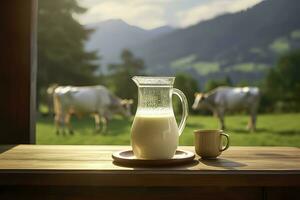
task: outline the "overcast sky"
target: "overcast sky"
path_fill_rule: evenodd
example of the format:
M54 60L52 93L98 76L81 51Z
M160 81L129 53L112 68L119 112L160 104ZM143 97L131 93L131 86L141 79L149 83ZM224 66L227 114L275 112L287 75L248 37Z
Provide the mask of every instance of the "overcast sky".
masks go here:
M202 20L209 19L221 14L228 12L235 12L246 9L262 1L263 0L77 0L84 7L88 8L88 11L84 14L78 17L79 21L83 24L88 24L110 19L121 19L130 24L138 26L147 29L155 28L160 26L167 25L178 27L185 27L196 23Z

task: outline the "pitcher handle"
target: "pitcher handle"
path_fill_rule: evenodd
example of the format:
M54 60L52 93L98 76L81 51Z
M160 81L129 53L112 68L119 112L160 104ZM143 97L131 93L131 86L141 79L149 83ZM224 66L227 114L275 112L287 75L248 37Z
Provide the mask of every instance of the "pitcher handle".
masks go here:
M180 100L182 105L182 109L183 111L181 120L179 126L179 136L181 135L185 127L187 118L188 116L188 104L187 99L183 92L180 90L176 88L173 88L173 94L177 95L178 96Z

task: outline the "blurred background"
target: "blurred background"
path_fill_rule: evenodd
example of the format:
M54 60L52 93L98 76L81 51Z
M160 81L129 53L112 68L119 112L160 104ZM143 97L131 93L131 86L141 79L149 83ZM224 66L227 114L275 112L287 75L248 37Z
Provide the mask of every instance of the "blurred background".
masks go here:
M71 120L75 134L55 134L52 94L56 86L74 86L103 85L120 98L133 99L132 113L134 117L137 100L137 88L130 78L136 75L167 76L176 76L175 87L181 89L188 97L190 112L186 128L180 139L180 145L193 145L193 129L211 129L219 127L218 120L207 110L191 110L195 92L207 92L219 86L241 87L246 86L258 86L261 92L261 99L258 114L256 132L249 132L246 127L249 116L248 112L227 113L225 119L227 127L226 131L231 137L232 145L263 146L300 146L300 22L299 17L300 1L295 0L127 0L39 0L38 21L38 65L37 98L38 114L36 139L38 144L130 144L130 129L133 118L124 119L116 114L109 122L107 133L95 133L94 120L88 115L78 119L75 115ZM174 109L179 117L181 112L179 102L174 99Z

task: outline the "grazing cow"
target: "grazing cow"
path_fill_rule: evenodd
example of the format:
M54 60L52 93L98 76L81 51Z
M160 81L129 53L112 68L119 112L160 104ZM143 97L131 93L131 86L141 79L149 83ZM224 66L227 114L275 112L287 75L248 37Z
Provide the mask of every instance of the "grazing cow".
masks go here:
M55 116L55 122L57 133L58 135L60 125L62 125L64 133L64 125L67 125L70 133L74 133L72 127L70 123L70 118L73 113L79 117L86 114L90 114L94 116L96 129L98 132L100 129L100 122L102 122L102 131L105 132L107 127L107 121L111 118L113 114L120 114L125 117L131 117L130 109L130 105L134 102L131 100L123 100L114 95L108 91L108 89L103 86L98 85L98 86L75 87L71 86L60 86L55 89L53 96Z
M219 87L211 91L206 94L200 93L195 93L195 100L192 107L194 110L203 108L211 110L215 116L219 118L221 129L225 129L224 116L226 111L230 111L245 110L249 111L251 117L248 124L248 129L254 131L256 127L256 118L258 106L259 106L260 94L259 88L255 87Z

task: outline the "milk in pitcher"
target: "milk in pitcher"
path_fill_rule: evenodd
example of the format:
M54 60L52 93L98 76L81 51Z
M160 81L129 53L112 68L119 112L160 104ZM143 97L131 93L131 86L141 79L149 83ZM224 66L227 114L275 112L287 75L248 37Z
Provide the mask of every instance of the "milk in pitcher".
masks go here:
M178 138L179 132L177 124L173 113L168 113L152 115L146 114L142 112L136 115L132 126L131 133L131 138L133 151L136 156L143 159L163 159L172 158L177 148L178 144Z

